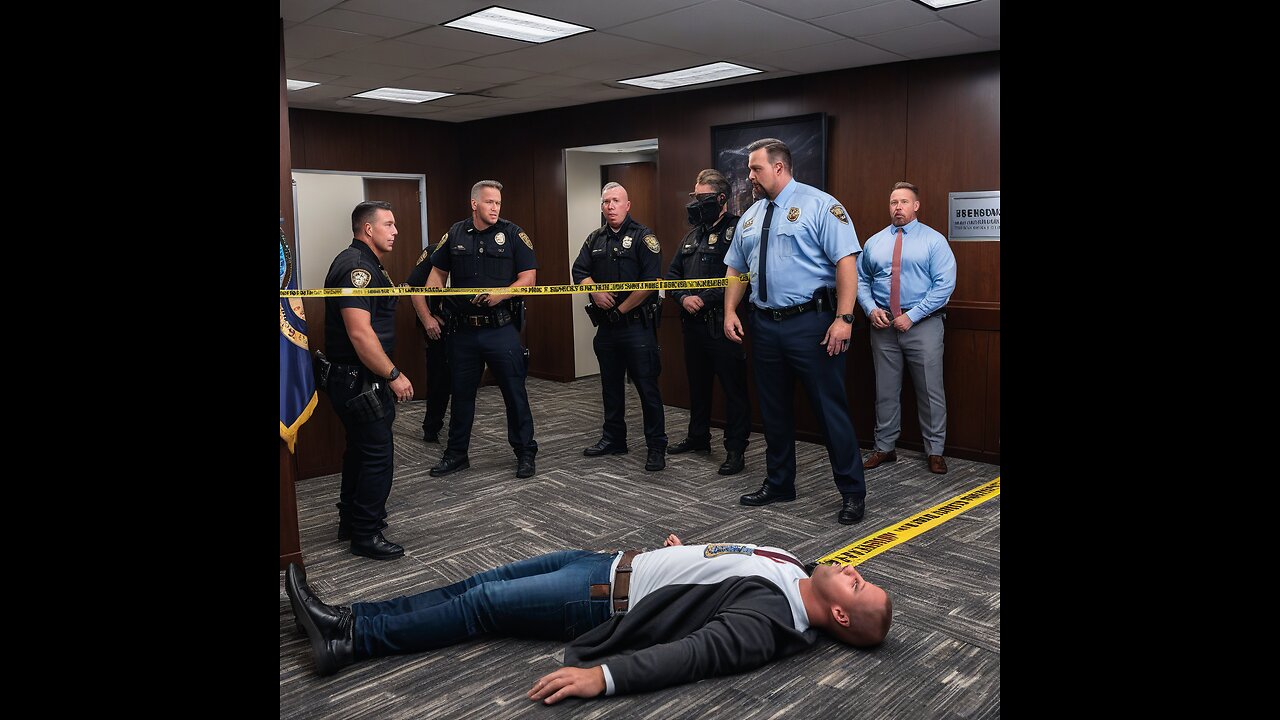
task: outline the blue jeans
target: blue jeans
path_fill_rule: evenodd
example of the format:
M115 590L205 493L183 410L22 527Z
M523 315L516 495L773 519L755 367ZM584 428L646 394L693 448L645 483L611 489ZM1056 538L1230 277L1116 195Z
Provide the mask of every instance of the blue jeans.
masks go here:
M610 567L617 554L575 550L556 552L498 567L445 587L386 601L353 604L355 658L362 659L400 653L411 653L447 646L487 633L568 641L610 619L611 603L609 598L591 599L589 585L610 583Z

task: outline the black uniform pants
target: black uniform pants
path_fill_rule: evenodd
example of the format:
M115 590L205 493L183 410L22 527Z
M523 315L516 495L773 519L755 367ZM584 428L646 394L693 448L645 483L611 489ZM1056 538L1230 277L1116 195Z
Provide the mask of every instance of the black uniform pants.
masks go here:
M382 378L372 378L383 387L382 401L387 413L384 417L371 421L359 421L346 406L346 402L362 392L364 379L373 375L363 368L356 373L340 372L336 365L331 374L327 390L334 408L346 431L346 449L344 453L340 497L338 504L340 524L350 527L354 538L370 537L386 526L386 503L393 481L394 459L392 426L396 415L394 397Z
M717 377L726 400L726 427L723 445L726 450L742 452L747 448L750 429L750 402L748 397L745 347L723 337L722 331L716 339L710 336L707 323L691 321L682 318L684 334L684 356L690 396L690 418L687 437L695 445L709 444L713 386L713 378Z
M525 384L527 365L517 330L512 324L499 328L472 328L464 326L450 336L447 343L452 375L453 406L450 420L447 453L455 455L467 454L475 415L476 394L486 362L492 371L505 401L508 441L518 458L525 453L536 454L538 447L533 438L533 422Z
M427 387L426 408L423 424L423 429L427 435L437 435L444 425L444 415L450 400L451 388L451 377L447 338L443 336L438 340L425 339L425 353L427 377Z
M655 330L636 321L601 324L592 344L600 366L604 412L603 439L612 444L626 444L626 436L624 394L625 378L629 376L640 396L646 445L651 449L665 449L668 443L665 428L664 409L657 380L661 370L660 355Z

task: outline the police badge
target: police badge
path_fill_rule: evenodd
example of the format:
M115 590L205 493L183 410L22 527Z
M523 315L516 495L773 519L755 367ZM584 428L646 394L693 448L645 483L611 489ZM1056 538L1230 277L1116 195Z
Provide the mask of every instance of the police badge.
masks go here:
M631 236L625 236L621 244L624 249L630 249L632 246L632 240Z
M350 281L353 287L358 288L363 288L367 286L371 279L371 274L366 270L358 268L351 271L350 276Z
M709 237L708 242L709 245L713 245L717 243L718 238L716 233L712 233Z
M728 226L725 231L725 238L726 242L731 241L732 235L734 231L734 226Z
M521 231L518 235L527 247L531 250L535 249L531 240L525 232Z
M790 207L788 211L787 217L788 221L795 222L799 218L800 214L800 209L797 207Z
M660 254L661 250L660 245L655 235L650 234L644 237L644 242L650 251L656 254Z
M499 232L495 235L494 240L497 245L501 246L505 244L506 240L504 233Z

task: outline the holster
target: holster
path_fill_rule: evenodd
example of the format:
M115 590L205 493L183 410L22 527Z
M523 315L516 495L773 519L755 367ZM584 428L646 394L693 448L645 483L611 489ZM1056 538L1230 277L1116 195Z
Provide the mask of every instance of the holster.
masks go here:
M707 315L707 327L709 336L713 339L718 339L724 337L723 329L724 315L724 310L723 306L716 306L705 308Z
M346 407L357 422L365 423L380 420L388 414L390 406L390 399L383 396L389 394L389 388L384 388L380 382L373 382L368 374L364 372L364 391L347 401Z
M605 315L605 311L592 303L588 303L585 308L593 327L598 327L601 322L607 322Z
M332 364L322 351L317 350L313 356L313 371L315 384L318 389L327 391L328 380L332 369Z
M524 298L514 298L509 301L513 324L518 332L523 330L525 319L525 302Z
M458 331L460 320L460 314L454 309L449 301L446 298L440 305L439 312L437 314L441 319L442 330L441 331L443 336L451 335Z

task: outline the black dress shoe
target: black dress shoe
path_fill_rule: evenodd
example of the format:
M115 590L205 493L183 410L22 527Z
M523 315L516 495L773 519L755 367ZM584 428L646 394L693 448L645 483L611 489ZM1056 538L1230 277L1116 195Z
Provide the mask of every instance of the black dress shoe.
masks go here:
M321 676L332 674L341 668L354 662L354 617L349 608L328 606L315 597L305 582L305 575L297 564L291 563L287 570L285 586L295 617L310 640L317 671Z
M533 476L536 471L536 466L533 454L523 454L518 459L516 476L519 478L527 478Z
M841 524L852 524L862 520L864 513L864 498L855 495L851 493L842 494L843 500L842 508L838 516L838 522Z
M657 471L665 469L665 450L660 448L650 448L647 452L647 457L645 467L645 471Z
M439 442L438 431L434 433L424 430L423 438L424 442L429 443L438 444Z
M379 531L370 537L360 538L353 538L351 542L351 552L355 555L380 560L390 560L399 558L404 555L404 548L398 544L387 541Z
M718 468L718 474L723 475L731 475L739 473L744 469L744 456L743 452L730 450L727 454L727 457L724 463Z
M775 489L766 481L757 492L740 496L740 503L743 505L754 506L761 506L780 501L785 502L793 501L796 497L796 493L785 494Z
M667 449L667 454L679 454L691 451L697 452L701 454L709 454L711 450L709 440L700 443L693 441L687 437L674 445L670 445Z
M438 464L430 469L429 474L434 477L440 477L464 469L469 468L469 457L466 455L455 455L445 454L441 459Z
M594 445L583 450L583 455L589 457L594 457L607 454L626 454L629 450L625 443L619 444L610 442L603 437Z

